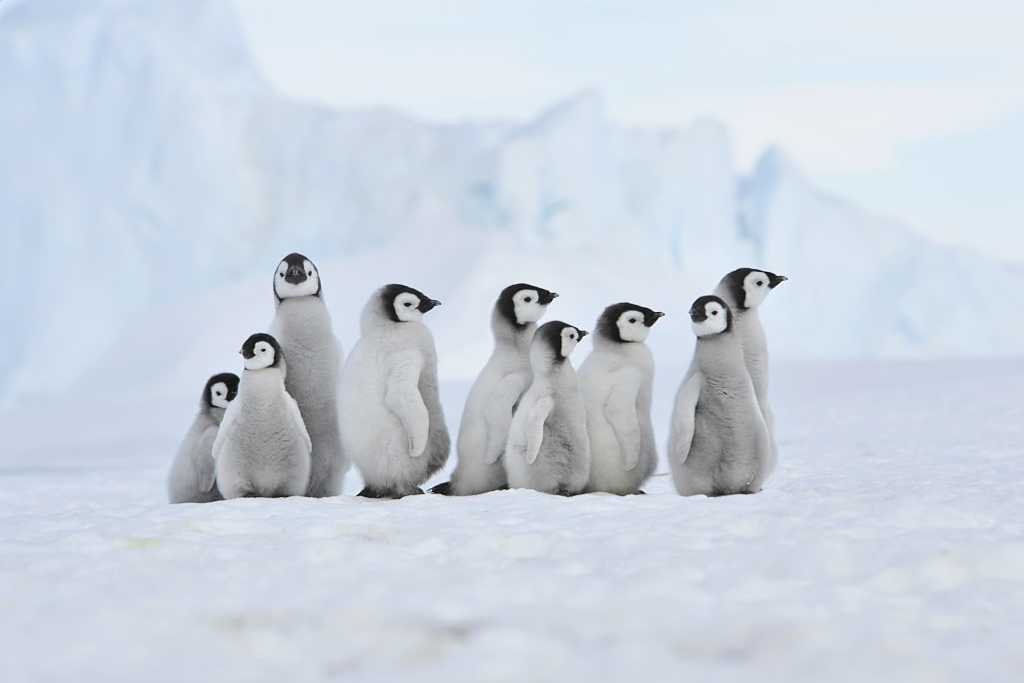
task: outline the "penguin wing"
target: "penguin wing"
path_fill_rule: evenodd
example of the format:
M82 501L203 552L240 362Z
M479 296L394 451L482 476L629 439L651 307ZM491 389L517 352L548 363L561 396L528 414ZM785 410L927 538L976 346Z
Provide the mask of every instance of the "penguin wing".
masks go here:
M291 395L286 392L285 397L288 418L294 430L298 431L306 445L307 454L312 452L312 442L297 403Z
M218 433L218 427L211 426L206 429L201 436L197 446L198 457L195 463L197 470L197 480L200 490L205 493L213 491L215 484L215 468L216 462L213 456L213 449Z
M703 383L703 375L699 370L695 371L685 379L678 392L672 418L673 451L669 456L678 458L678 462L685 462L687 458L691 447L694 434L696 408Z
M220 455L231 436L236 430L235 422L236 416L236 410L233 410L234 404L233 400L226 410L215 438L212 444L211 454L214 464L219 459Z
M487 428L487 434L484 455L485 463L490 464L496 463L503 453L505 448L514 407L525 388L521 377L516 374L508 374L501 380L490 397L485 408L484 415Z
M387 387L384 399L385 404L400 422L408 437L408 452L411 457L423 456L427 444L429 424L429 413L420 393L418 384L423 365L423 358L418 352L408 351L397 354L387 380Z
M631 471L638 465L642 439L636 405L643 375L633 369L624 369L617 373L613 380L613 384L603 407L604 417L612 427L619 444L626 471Z
M548 397L543 397L536 402L530 412L527 425L527 447L526 456L528 464L533 464L538 457L544 433L544 424L554 405L552 398Z

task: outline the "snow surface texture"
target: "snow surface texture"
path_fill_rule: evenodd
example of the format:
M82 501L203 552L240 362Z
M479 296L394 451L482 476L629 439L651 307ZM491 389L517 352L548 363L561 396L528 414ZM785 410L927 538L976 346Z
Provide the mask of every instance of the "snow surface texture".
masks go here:
M438 331L443 378L470 379L489 353L488 314L496 292L511 282L531 280L564 294L551 313L587 327L608 303L625 299L681 315L727 271L742 265L765 267L792 277L765 308L774 353L781 357L932 356L1018 352L1024 345L1024 317L1007 315L1006 298L1024 287L1024 272L964 252L936 246L897 224L820 193L779 150L769 150L748 176L735 169L726 128L706 119L679 130L636 130L608 120L601 98L592 92L560 103L528 123L429 124L392 111L335 112L282 97L258 73L229 0L100 0L85 2L8 0L0 10L0 244L0 292L19 292L1 306L0 400L91 390L96 377L124 386L151 386L179 369L216 372L245 335L268 324L271 272L281 256L296 249L333 268L324 286L346 348L351 346L360 301L385 280L405 281L448 303ZM661 324L651 340L656 351L692 347L687 327ZM166 319L182 322L160 346L161 368L153 370L151 321ZM150 370L125 375L112 359ZM182 373L180 389L200 381L195 372Z
M975 361L916 364L802 364L777 367L774 391L782 464L766 490L759 495L685 499L673 494L668 476L652 480L646 496L587 495L569 499L516 490L460 499L425 494L392 502L343 497L330 499L238 500L201 505L165 505L162 481L193 404L191 395L143 402L129 394L51 408L66 423L56 429L40 411L19 410L0 417L6 445L0 459L0 681L22 681L345 680L608 681L612 680L819 681L1014 681L1024 664L1019 638L1024 629L1024 409L1019 398L1024 362ZM654 411L661 445L680 369L658 368ZM452 429L469 385L448 383L442 392ZM358 490L357 476L350 476L345 489Z

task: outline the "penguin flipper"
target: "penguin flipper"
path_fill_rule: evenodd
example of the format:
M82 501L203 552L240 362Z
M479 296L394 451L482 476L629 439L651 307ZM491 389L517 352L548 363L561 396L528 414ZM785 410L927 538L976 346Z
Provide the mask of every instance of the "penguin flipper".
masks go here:
M285 401L287 408L287 413L293 428L300 433L306 446L307 455L312 452L312 442L298 406L295 400L286 392L285 397Z
M528 419L527 430L526 459L529 464L533 464L538 457L543 438L545 422L554 404L552 398L546 396L535 402Z
M431 494L448 495L452 495L451 490L451 481L447 482L444 482L436 485L429 490Z
M420 354L413 351L397 354L394 365L389 375L384 403L400 422L408 437L408 453L410 457L419 457L423 455L427 445L429 422L429 414L418 388L419 377L423 366L423 360Z
M680 463L685 462L688 456L692 443L695 427L695 415L697 406L704 380L703 375L699 370L695 370L690 376L685 379L678 392L672 419L673 448L669 457L676 457Z
M638 465L641 446L641 433L636 405L642 379L640 373L632 369L626 369L617 373L616 382L610 392L603 408L604 417L612 427L618 440L626 471L631 471Z
M197 482L200 489L203 493L208 493L214 490L215 480L216 461L213 457L213 446L219 430L215 427L209 427L203 432L198 445L199 456L195 464L197 469Z
M487 427L486 445L484 452L484 460L486 464L494 464L499 460L505 450L513 407L518 401L525 388L522 379L513 373L503 378L496 388L487 404L484 414Z

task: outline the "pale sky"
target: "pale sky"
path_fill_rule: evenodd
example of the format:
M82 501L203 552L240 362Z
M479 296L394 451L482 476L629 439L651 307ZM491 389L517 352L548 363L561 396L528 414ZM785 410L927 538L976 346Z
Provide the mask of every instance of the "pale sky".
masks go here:
M1024 146L1024 3L1003 0L851 2L724 0L714 2L660 1L475 2L455 0L351 2L344 0L237 0L254 54L272 81L284 92L339 108L389 105L433 121L491 118L527 120L554 102L587 88L603 92L611 118L625 124L684 127L697 116L711 116L731 127L738 168L745 172L768 144L778 144L822 187L872 210L899 218L944 242L969 245L985 253L1024 262L1024 200L1018 169Z

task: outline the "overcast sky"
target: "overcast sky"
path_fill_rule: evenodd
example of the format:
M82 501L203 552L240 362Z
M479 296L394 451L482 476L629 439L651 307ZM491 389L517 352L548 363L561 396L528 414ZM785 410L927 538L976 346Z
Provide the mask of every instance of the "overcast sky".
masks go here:
M739 169L747 170L765 145L779 143L814 180L829 190L879 212L895 216L943 240L1024 262L1024 197L1019 169L1024 146L1024 3L995 0L859 2L784 1L748 0L630 2L454 1L237 0L254 52L270 78L285 92L341 108L390 105L431 120L478 118L527 119L554 102L588 87L603 92L611 116L622 123L683 126L698 116L714 116L731 127Z

